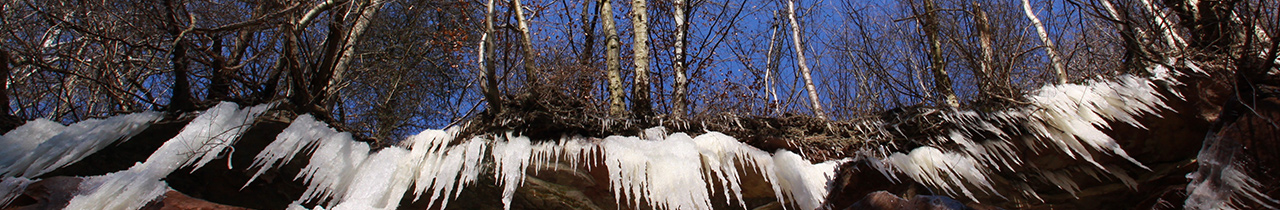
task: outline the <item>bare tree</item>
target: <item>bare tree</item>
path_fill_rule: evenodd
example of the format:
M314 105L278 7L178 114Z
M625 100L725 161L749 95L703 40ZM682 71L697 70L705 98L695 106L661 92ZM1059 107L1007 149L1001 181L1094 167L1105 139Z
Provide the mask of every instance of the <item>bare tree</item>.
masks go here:
M523 49L523 56L522 61L525 73L526 84L531 90L541 85L538 82L538 77L541 75L534 62L536 58L536 53L532 43L532 38L530 34L528 22L523 11L524 10L520 0L511 0L512 5L513 5L511 9L515 11L515 17L517 21L517 28L521 36L521 45Z
M331 77L324 90L326 95L335 95L341 88L346 78L346 74L351 65L356 53L355 46L367 30L372 18L382 6L382 0L365 0L352 2L357 4L357 9L354 9L356 19L350 28L340 50L341 54L333 68Z
M9 92L7 89L8 80L10 76L10 65L9 67L10 56L8 52L4 50L0 50L0 116L11 116L11 110L9 100Z
M674 105L671 112L673 119L679 120L685 118L688 105L687 95L688 91L687 65L686 61L687 57L686 48L688 37L687 32L688 28L687 11L689 6L685 0L674 0L673 20L676 25L674 55L673 67L675 72L675 83L673 101Z
M800 34L800 26L796 15L795 0L787 0L787 13L791 26L790 30L793 44L796 55L797 63L805 83L805 88L808 94L811 106L817 118L823 119L827 118L822 106L812 78L811 70L810 70L804 54L804 47L802 42L802 38Z
M632 19L633 37L633 46L634 80L632 90L632 111L638 118L644 118L652 114L652 105L650 99L649 63L650 57L649 41L647 0L632 0L630 15Z
M624 95L624 87L622 83L620 64L620 43L613 12L613 7L610 0L600 0L599 6L599 13L600 17L603 21L603 28L606 38L606 72L608 80L609 104L609 112L611 116L618 117L625 114Z
M946 68L946 61L942 51L942 38L939 30L940 24L937 17L938 10L933 0L924 0L923 5L924 9L920 23L928 41L928 51L930 63L930 69L933 74L934 84L934 88L942 97L942 103L948 107L955 108L959 106L959 101L952 87L952 82Z
M167 28L169 35L173 36L173 46L171 50L171 61L174 78L174 83L171 89L172 93L170 100L168 111L179 112L195 110L191 93L188 73L189 69L189 61L187 57L187 43L183 41L183 36L189 31L179 26L182 21L180 21L179 12L182 8L183 3L172 0L167 0L163 3L169 16L169 24Z
M485 4L484 23L484 28L478 46L477 59L480 64L482 74L483 88L482 93L489 106L488 112L495 114L500 113L504 110L497 84L498 83L494 58L494 47L493 42L495 30L494 25L494 0L487 0Z
M1065 63L1059 54L1056 46L1050 38L1048 33L1044 26L1039 19L1032 8L1029 0L1022 0L1022 6L1027 18L1028 18L1036 29L1046 51L1046 53L1050 59L1051 64L1057 76L1057 82L1060 84L1065 84L1068 80Z

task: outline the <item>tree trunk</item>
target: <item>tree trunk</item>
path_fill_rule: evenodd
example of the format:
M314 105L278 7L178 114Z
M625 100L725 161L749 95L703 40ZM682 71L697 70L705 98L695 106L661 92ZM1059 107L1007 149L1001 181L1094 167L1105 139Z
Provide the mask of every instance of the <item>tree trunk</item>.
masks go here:
M595 51L594 46L596 41L595 32L595 28L596 20L600 17L596 16L592 16L591 10L585 8L590 8L590 1L583 1L583 8L581 12L582 24L583 24L582 31L584 38L583 50L579 58L579 64L586 67L591 67L595 57Z
M168 111L175 112L182 112L194 110L188 75L189 68L187 56L186 57L187 46L182 40L183 32L179 25L178 11L182 3L171 0L164 1L166 10L169 12L169 25L167 30L169 34L173 36L174 42L171 54L171 60L172 70L174 74L174 83L171 88L171 96Z
M1140 0L1144 9L1153 16L1153 20L1158 28L1158 32L1162 37L1168 48L1168 54L1177 54L1184 47L1182 43L1186 42L1176 31L1171 21L1167 18L1168 14L1154 6L1151 0Z
M923 20L921 25L928 40L929 47L928 51L931 71L934 79L934 88L942 97L942 103L948 107L955 108L959 106L959 101L952 88L952 82L946 69L946 62L942 54L941 36L939 30L940 24L937 19L936 10L933 0L924 0Z
M480 62L483 74L484 88L482 92L489 106L489 112L492 114L497 114L502 112L503 106L499 93L497 83L495 62L493 60L494 52L493 47L494 23L494 0L487 0L484 24L484 29L478 49L478 61Z
M341 89L341 85L345 79L346 73L350 68L350 64L355 58L355 46L364 33L367 29L370 21L381 7L382 0L369 0L360 6L359 13L355 21L347 34L342 46L340 50L341 54L333 68L332 75L328 80L328 84L324 89L326 95L334 95Z
M174 45L171 60L174 76L174 83L171 89L172 92L170 100L169 112L182 112L194 110L194 107L190 90L190 85L188 79L188 65L186 55L186 45L182 43Z
M632 0L632 8L631 13L634 37L633 50L634 72L635 72L632 93L632 110L635 115L640 118L645 118L652 114L652 110L650 101L649 62L649 42L647 6L646 0Z
M608 78L609 104L610 115L616 117L620 117L625 114L624 101L624 87L622 83L620 68L620 47L619 38L613 12L613 8L611 4L611 0L600 0L599 9L599 15L603 23L603 29L606 36L606 73Z
M996 87L999 85L1005 85L1002 81L998 81L993 78L994 74L993 67L994 62L993 35L989 20L985 12L980 3L976 2L972 2L973 7L974 25L979 41L979 46L980 50L979 57L977 64L978 68L973 74L978 78L980 93L989 96L1003 96L1004 92Z
M773 10L773 21L770 27L770 34L768 48L766 52L764 80L766 91L770 97L770 102L769 106L773 111L773 115L781 114L781 107L779 103L779 98L774 84L776 80L772 79L779 66L778 61L781 47L777 46L780 37L777 36L779 25L778 10Z
M513 9L515 10L518 30L520 31L522 40L521 41L523 52L522 62L525 73L526 85L532 91L539 86L538 79L541 75L534 62L536 59L536 53L534 50L527 20L524 14L522 5L520 0L512 0Z
M673 66L675 73L674 105L671 112L673 119L678 120L685 118L686 110L688 105L687 94L688 90L687 65L686 61L687 57L686 47L688 26L687 19L687 4L685 0L674 0L673 20L676 25L674 53L674 62Z
M4 84L8 84L8 80L10 76L10 70L11 70L9 66L10 56L8 52L0 49L0 116L11 116L11 111L9 101L9 92Z
M1148 35L1146 31L1141 28L1133 26L1128 19L1127 10L1119 10L1108 0L1101 0L1100 3L1108 13L1110 17L1116 21L1120 26L1119 34L1124 44L1125 53L1123 59L1123 65L1120 69L1122 73L1128 73L1132 69L1141 68L1145 67L1144 60L1150 56L1147 45L1139 42L1139 40L1145 40Z
M1035 14L1032 8L1029 0L1022 0L1022 6L1027 18L1031 21L1032 25L1036 28L1038 34L1046 49L1046 53L1049 57L1053 68L1057 76L1057 84L1065 84L1068 80L1068 76L1066 71L1066 67L1059 55L1056 46L1050 38L1045 28L1038 17Z
M811 71L808 66L804 53L804 48L802 42L802 38L800 34L800 26L798 23L794 0L787 0L788 11L787 15L791 25L790 30L794 48L796 54L797 64L800 70L805 83L805 87L807 92L814 112L816 116L821 119L827 119L826 115L821 104L815 85L813 81Z
M222 57L223 51L223 46L221 37L215 37L212 48L212 62L210 68L211 72L210 83L206 94L206 98L212 101L221 101L229 99L231 83L230 78L230 74L226 68L226 57Z
M282 52L280 65L281 69L280 72L288 72L289 89L287 91L290 103L299 106L310 104L312 97L307 90L307 74L302 68L302 63L299 57L300 53L300 39L296 31L299 26L294 25L281 32L285 37L285 41Z

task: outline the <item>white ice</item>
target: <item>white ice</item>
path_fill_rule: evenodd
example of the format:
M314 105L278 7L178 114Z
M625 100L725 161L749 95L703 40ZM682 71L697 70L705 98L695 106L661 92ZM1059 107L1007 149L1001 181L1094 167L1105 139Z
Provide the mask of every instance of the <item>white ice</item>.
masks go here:
M179 168L189 167L193 170L197 169L213 160L219 154L238 139L240 135L250 127L257 116L271 108L273 104L262 105L241 109L234 103L224 102L205 111L194 119L173 138L167 141L142 163L138 163L126 170L88 178L82 183L76 195L68 204L67 209L137 209L160 196L169 188L162 179Z
M89 119L64 127L48 120L39 119L26 124L6 134L2 141L15 145L0 152L0 163L6 163L0 171L5 176L12 176L32 178L76 162L118 141L125 140L137 134L161 117L161 113L153 112L142 112L101 119Z

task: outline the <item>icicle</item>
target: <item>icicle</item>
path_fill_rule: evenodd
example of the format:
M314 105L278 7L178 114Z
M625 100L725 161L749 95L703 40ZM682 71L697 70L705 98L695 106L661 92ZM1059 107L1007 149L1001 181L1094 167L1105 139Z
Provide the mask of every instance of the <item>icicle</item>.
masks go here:
M497 172L495 174L495 178L503 188L502 200L504 205L504 209L510 209L511 200L516 190L523 182L525 169L528 165L532 149L528 138L523 136L513 137L511 133L507 133L507 142L495 142L493 147L492 152L496 165Z
M796 203L802 209L819 209L825 200L829 191L828 186L833 179L838 166L853 159L845 159L829 161L817 164L812 164L798 155L788 151L780 150L773 155L777 168L779 179L777 184L783 187L787 193Z
M365 159L357 171L349 181L347 188L341 196L337 205L329 209L335 210L358 209L395 209L412 179L412 172L399 166L404 156L408 155L409 151L401 148L393 147L383 149Z
M76 162L120 140L126 140L142 131L152 123L160 119L161 114L157 112L141 112L101 119L89 119L64 127L46 120L38 120L31 122L32 126L22 126L6 135L5 140L15 142L17 146L10 148L4 156L0 156L0 162L11 163L2 170L4 176L36 177L62 167ZM59 132L55 135L48 136L54 132ZM28 147L34 144L39 144L33 147Z
M1186 175L1191 181L1186 188L1188 197L1184 204L1186 209L1237 209L1246 200L1256 203L1267 209L1276 209L1270 204L1276 204L1280 202L1268 196L1263 192L1259 191L1260 183L1251 177L1239 165L1242 160L1235 160L1245 147L1234 139L1221 137L1212 131L1205 140L1196 160L1200 167L1195 171Z
M367 144L354 141L349 133L344 132L324 139L313 153L307 166L303 168L297 177L302 179L308 186L301 197L301 201L326 201L332 197L339 197L345 194L345 190L358 171L358 167L368 156L370 148Z
M987 169L979 164L973 158L960 154L943 152L934 147L924 146L912 150L909 154L896 153L882 161L888 166L877 167L884 173L889 168L895 169L907 175L911 178L920 183L944 190L947 194L956 195L956 188L963 194L973 200L978 200L965 184L981 187L984 191L995 194L994 188L986 175Z
M0 166L13 166L15 162L29 154L33 150L50 138L62 132L66 126L60 124L46 119L43 118L30 121L10 131L3 136L0 136L0 145L6 145L0 149Z
M337 135L337 131L330 128L325 123L317 121L309 114L303 114L295 119L290 125L277 135L276 140L271 143L258 154L250 168L259 168L245 184L246 187L267 170L272 167L278 167L290 161L300 152L309 148L314 148L320 141L320 140L329 136Z
M216 155L235 141L251 124L258 115L270 108L273 104L261 105L240 110L234 103L223 102L195 118L173 138L167 141L142 163L138 163L127 170L89 178L82 182L77 195L71 199L67 209L137 209L167 191L168 187L161 179L181 167L190 167L194 170L212 160Z
M21 177L0 177L0 207L6 206L15 198L23 194L27 186L34 182L39 181L39 179L33 180Z

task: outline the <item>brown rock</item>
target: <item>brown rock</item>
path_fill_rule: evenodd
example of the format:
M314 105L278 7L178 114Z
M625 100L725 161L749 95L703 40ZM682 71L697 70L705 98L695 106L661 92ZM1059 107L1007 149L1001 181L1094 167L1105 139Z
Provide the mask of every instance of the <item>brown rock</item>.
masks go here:
M905 199L896 195L883 191L876 191L868 194L861 200L845 208L847 210L959 210L982 209L999 209L999 208L980 206L974 207L968 206L961 202L944 196L933 196L925 195L915 196L910 199Z

